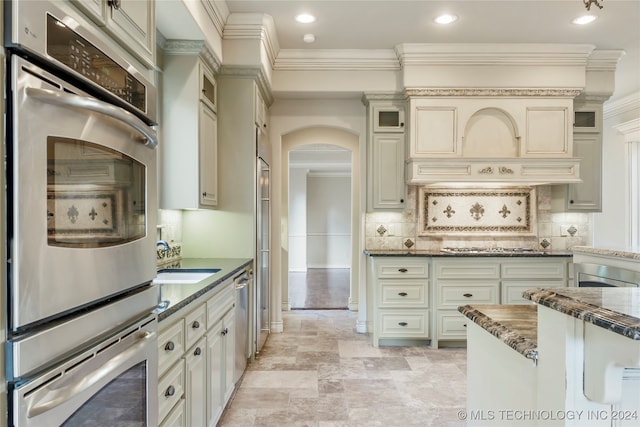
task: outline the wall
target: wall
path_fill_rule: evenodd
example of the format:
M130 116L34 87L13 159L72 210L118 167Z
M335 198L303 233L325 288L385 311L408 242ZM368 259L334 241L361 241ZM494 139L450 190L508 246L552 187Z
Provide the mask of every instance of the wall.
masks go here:
M291 168L289 174L289 224L288 231L289 253L289 271L306 271L307 267L307 178L308 169Z
M603 138L603 145L602 212L594 214L593 223L594 238L593 245L598 247L621 248L627 247L631 240L631 193L629 170L629 150L623 134L617 131L614 127L619 124L640 118L640 91L636 93L613 102L604 103Z
M351 176L323 174L308 174L307 179L307 268L351 268L350 244L351 240L351 208L350 204L351 194Z

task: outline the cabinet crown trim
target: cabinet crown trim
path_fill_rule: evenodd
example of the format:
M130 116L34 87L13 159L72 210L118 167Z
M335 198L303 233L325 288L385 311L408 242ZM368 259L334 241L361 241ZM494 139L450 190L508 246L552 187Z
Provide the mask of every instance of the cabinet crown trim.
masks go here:
M450 97L551 97L563 97L576 98L583 90L579 88L405 88L405 93L406 97L417 96Z

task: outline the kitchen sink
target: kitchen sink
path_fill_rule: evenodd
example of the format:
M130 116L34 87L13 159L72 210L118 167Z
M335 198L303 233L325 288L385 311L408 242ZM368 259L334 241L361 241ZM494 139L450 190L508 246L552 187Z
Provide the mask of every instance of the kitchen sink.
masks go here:
M165 269L158 271L157 276L152 282L156 284L191 284L200 282L220 271L220 269Z

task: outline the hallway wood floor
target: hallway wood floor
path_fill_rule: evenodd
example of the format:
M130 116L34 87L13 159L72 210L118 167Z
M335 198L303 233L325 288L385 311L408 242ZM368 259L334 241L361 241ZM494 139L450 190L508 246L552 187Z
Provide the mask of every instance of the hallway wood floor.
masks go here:
M350 269L345 268L341 269L309 269L305 272L289 272L289 299L292 309L347 309L349 296L350 273Z
M345 310L302 311L283 312L284 332L280 334L271 334L258 358L250 364L220 423L220 427L444 427L461 427L466 425L461 416L466 405L466 349L435 349L425 347L372 347L369 335L354 332L357 313Z

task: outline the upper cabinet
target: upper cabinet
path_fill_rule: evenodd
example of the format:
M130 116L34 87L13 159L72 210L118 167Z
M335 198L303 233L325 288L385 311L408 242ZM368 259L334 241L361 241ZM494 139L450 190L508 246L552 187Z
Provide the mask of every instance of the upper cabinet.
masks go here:
M459 90L448 93L446 89L430 91L409 90L408 163L407 178L409 183L418 184L440 182L473 181L500 182L504 181L534 184L580 181L580 161L573 157L573 97L578 93L574 90L541 90L477 89Z
M365 94L363 101L367 107L368 132L367 137L367 207L369 211L380 209L403 209L405 205L405 134L404 130L405 102L404 97L398 94Z
M581 174L582 182L569 184L562 188L562 192L555 190L555 194L564 203L555 210L574 212L602 212L602 206L602 104L595 102L576 102L575 107L573 130L574 155L581 160Z
M218 203L218 147L217 86L211 69L200 55L181 55L165 54L162 81L163 112L161 124L163 143L160 156L162 164L160 179L160 207L164 209L192 209L215 208Z
M151 0L142 1L138 0L71 0L81 10L93 21L100 26L113 37L127 50L150 68L155 67L155 1Z

